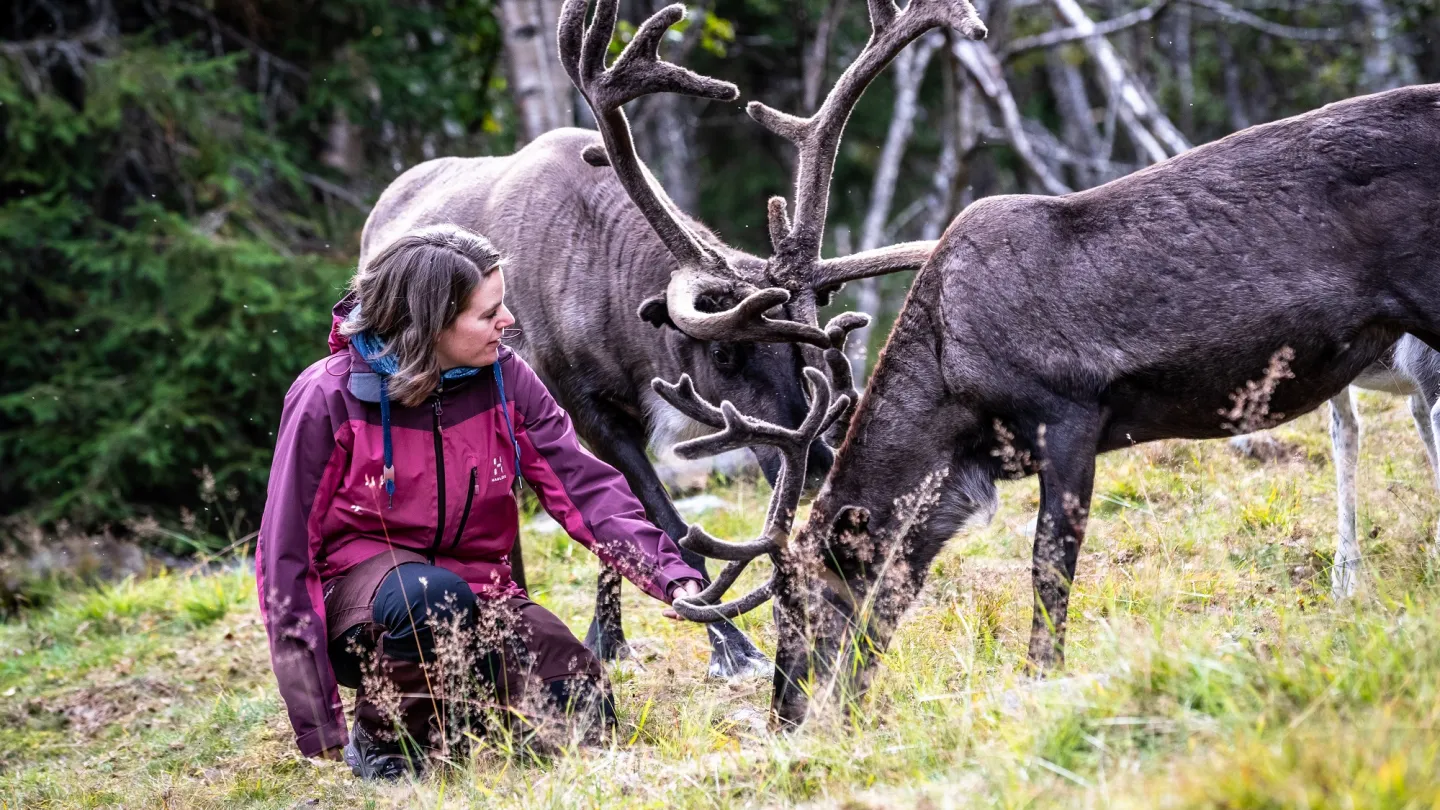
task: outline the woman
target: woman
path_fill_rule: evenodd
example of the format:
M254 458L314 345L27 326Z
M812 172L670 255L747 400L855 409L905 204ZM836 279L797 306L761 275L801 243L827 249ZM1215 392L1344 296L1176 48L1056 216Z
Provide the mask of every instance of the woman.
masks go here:
M335 308L329 357L304 370L286 396L257 549L257 582L275 671L302 754L345 759L358 776L392 778L422 766L414 745L433 746L476 702L442 686L436 659L455 661L436 640L446 632L463 641L463 657L502 707L531 720L549 711L602 728L614 723L614 709L600 664L554 615L529 600L512 579L508 556L518 537L517 475L524 475L545 508L569 533L651 596L664 601L697 593L701 575L683 562L673 541L651 524L619 473L580 448L570 422L525 362L500 345L502 334L515 320L505 307L500 257L488 240L457 227L440 226L413 233L393 242L353 279L350 292ZM357 689L354 732L348 735L336 683Z

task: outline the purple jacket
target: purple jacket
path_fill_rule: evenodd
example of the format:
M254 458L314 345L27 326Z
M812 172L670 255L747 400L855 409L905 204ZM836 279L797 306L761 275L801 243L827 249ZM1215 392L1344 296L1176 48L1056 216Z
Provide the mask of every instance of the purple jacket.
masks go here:
M256 551L258 597L270 642L272 663L300 751L308 757L348 741L345 720L327 650L327 627L322 594L326 582L393 546L416 551L463 577L481 599L524 594L512 579L508 556L518 537L518 509L513 496L515 456L492 373L484 373L450 384L421 407L392 407L391 426L396 488L392 507L380 482L383 463L377 376L337 329L349 307L337 304L330 356L305 369L286 395ZM654 598L667 601L671 583L701 576L682 561L672 540L650 522L621 475L581 447L570 421L523 359L502 348L500 357L506 400L519 449L520 471L546 510L572 536Z

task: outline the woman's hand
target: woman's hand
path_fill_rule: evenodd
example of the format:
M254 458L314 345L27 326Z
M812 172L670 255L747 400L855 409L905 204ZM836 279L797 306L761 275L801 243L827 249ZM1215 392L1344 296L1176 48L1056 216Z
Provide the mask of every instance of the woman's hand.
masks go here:
M670 595L672 603L676 600L683 598L693 598L701 593L702 585L699 581L691 579L681 581L673 587ZM661 614L667 618L678 621L685 621L673 608L667 608Z

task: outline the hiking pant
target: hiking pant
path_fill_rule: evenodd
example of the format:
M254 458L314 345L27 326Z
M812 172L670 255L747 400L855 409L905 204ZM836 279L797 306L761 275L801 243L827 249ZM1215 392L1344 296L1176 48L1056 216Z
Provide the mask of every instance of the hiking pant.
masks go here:
M507 727L527 738L537 733L560 745L566 736L593 744L615 726L615 708L600 663L556 616L525 597L479 600L465 581L447 569L427 564L418 554L397 552L368 560L326 585L326 612L332 623L328 653L339 684L356 689L355 723L379 739L393 739L398 730L422 746L437 747L469 730L482 730L487 709Z

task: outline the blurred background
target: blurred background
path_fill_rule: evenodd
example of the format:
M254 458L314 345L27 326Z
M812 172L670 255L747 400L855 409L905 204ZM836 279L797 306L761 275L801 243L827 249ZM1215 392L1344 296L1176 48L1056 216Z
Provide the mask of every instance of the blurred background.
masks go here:
M33 553L65 540L120 541L167 553L216 551L245 542L257 526L282 397L298 371L324 354L330 306L354 268L360 229L371 204L397 173L429 157L507 154L551 127L587 124L553 52L559 0L68 0L8 0L0 12L0 522L0 551ZM992 34L981 44L934 32L913 44L870 88L850 121L836 170L827 254L935 236L970 201L1000 193L1056 194L1097 185L1236 130L1361 93L1440 79L1440 5L1430 0L1000 0L977 5ZM764 200L789 191L792 149L744 116L743 101L754 99L793 112L811 112L869 36L866 6L858 0L699 0L663 50L665 57L740 86L739 104L652 97L630 105L640 151L676 202L737 246L766 254ZM879 320L852 360L866 369L904 297L909 274L849 286L835 306L868 310ZM656 2L624 0L617 49Z

